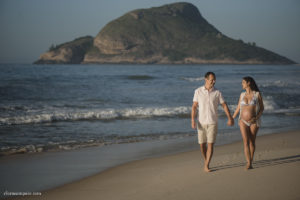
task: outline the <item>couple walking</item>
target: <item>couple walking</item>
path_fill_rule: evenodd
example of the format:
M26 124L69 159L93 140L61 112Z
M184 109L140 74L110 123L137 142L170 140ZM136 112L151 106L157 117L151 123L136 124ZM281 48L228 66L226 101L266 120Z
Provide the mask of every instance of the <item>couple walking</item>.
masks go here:
M252 168L252 163L255 150L255 140L260 124L260 118L264 109L263 101L258 88L253 78L249 77L244 77L242 81L242 88L246 91L241 93L238 104L233 116L231 116L230 111L220 91L214 88L216 81L216 75L212 72L207 72L205 75L205 85L195 90L191 115L191 125L193 129L197 128L198 134L198 140L203 157L205 162L204 167L204 171L209 172L211 171L209 166L213 153L213 149L216 138L218 125L218 118L217 109L219 104L221 104L228 119L227 126L234 126L234 119L239 113L239 122L238 122L243 140L244 146L244 152L247 162L246 168L247 170ZM197 114L198 112L198 118L196 119Z

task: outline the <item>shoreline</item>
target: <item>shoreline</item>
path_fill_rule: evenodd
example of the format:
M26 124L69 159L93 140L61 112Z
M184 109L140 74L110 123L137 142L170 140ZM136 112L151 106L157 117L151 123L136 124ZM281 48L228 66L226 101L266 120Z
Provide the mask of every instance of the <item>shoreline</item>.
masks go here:
M0 185L0 199L3 198L3 193L6 191L19 191L23 192L28 191L43 191L58 187L102 172L108 169L130 162L155 157L159 157L186 151L189 151L197 146L191 146L196 140L192 137L189 138L154 141L150 141L135 143L127 143L96 147L90 147L65 151L44 152L28 154L18 154L0 157L0 174L1 178Z
M196 199L200 197L205 197L215 199L219 199L225 196L229 199L251 199L255 198L262 199L296 199L300 197L297 186L300 183L299 178L300 173L299 169L300 165L300 130L257 136L257 148L254 160L254 170L244 171L245 158L244 160L243 147L241 141L231 143L219 146L216 146L214 155L212 159L211 166L213 172L207 173L202 171L203 163L199 149L185 152L180 152L170 155L166 155L138 160L135 160L106 169L101 172L43 192L41 196L28 196L24 199L79 199L84 196L89 196L89 199L97 199L100 195L104 199L184 199ZM247 191L249 186L255 193L243 196L243 192ZM239 190L233 189L238 186ZM231 189L228 187L233 184ZM217 195L214 191L218 191Z

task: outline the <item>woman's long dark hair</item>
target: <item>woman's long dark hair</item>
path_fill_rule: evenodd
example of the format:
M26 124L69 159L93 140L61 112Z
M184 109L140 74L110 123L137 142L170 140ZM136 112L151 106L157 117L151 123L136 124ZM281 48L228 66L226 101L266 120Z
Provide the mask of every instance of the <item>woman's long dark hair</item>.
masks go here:
M251 90L255 91L260 92L257 85L256 84L256 83L252 77L248 76L246 77L244 77L243 80L244 80L248 83L250 83L250 85L249 85L251 89Z

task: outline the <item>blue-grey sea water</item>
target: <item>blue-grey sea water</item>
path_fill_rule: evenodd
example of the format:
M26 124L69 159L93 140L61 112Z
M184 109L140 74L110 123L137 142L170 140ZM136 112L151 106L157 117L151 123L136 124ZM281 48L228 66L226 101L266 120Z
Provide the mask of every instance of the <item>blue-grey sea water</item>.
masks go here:
M216 72L217 80L215 87L221 91L232 113L235 108L242 90L241 81L244 76L252 76L258 85L263 97L265 109L259 134L265 134L283 130L294 130L300 128L300 67L295 65L54 65L0 64L0 153L35 152L55 150L65 150L90 146L137 142L148 140L164 140L194 136L196 132L190 126L190 114L194 91L196 89L204 84L204 74L208 71ZM234 127L226 127L226 116L220 106L219 111L219 128L218 143L233 141L240 137L237 121Z

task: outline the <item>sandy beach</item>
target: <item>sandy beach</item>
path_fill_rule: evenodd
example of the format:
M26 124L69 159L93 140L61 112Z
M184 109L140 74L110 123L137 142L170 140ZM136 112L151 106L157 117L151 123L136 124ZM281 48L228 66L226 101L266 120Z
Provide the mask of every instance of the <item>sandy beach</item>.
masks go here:
M26 196L22 199L104 199L152 199L245 199L300 199L300 193L299 189L300 181L300 131L287 132L261 136L257 138L257 148L255 156L254 169L248 171L244 170L245 162L242 143L238 142L231 144L216 147L213 159L211 164L212 172L207 174L202 170L203 166L203 162L199 150L174 155L148 159L132 162L115 167L98 174L65 185L54 189L42 192L42 196Z

